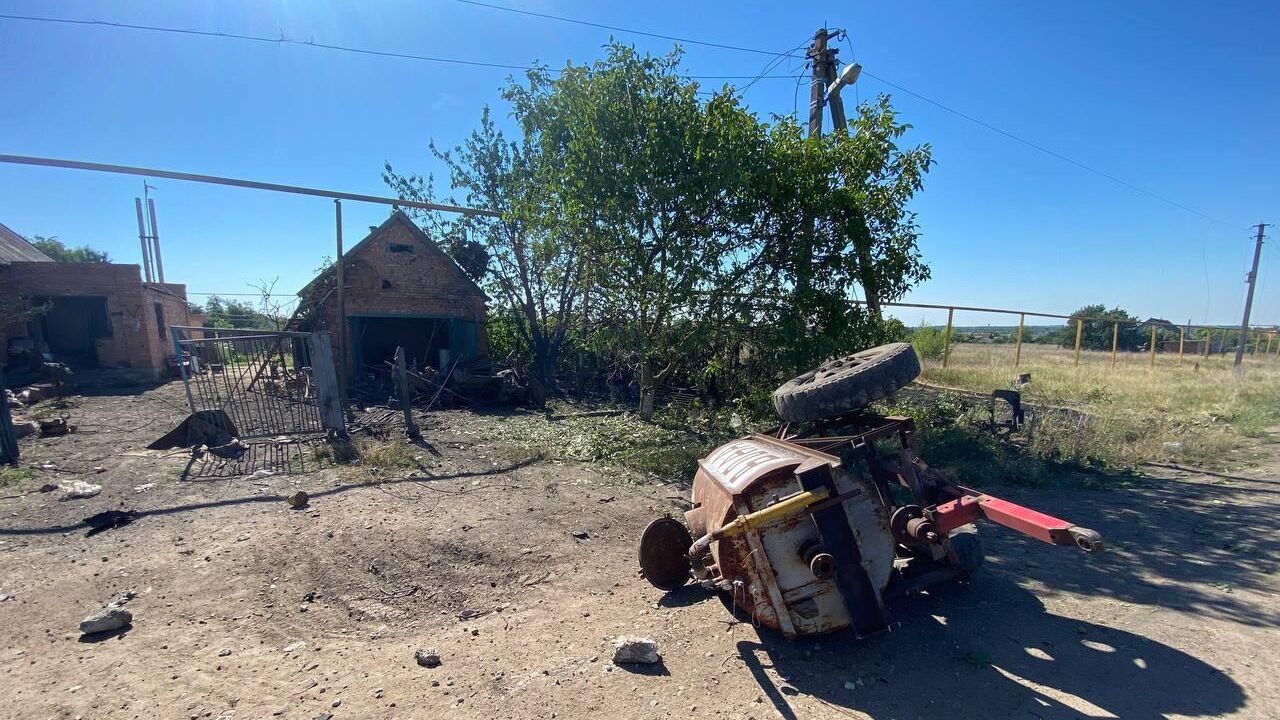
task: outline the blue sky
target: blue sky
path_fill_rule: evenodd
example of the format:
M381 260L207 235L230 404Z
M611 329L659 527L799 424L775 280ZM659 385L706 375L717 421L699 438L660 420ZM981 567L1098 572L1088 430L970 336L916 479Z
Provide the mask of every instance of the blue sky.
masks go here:
M1065 312L1094 301L1180 322L1238 323L1254 222L1278 221L1276 128L1280 127L1280 53L1271 39L1280 24L1280 4L1260 1L1202 5L1160 2L993 3L852 3L817 13L794 3L698 2L590 3L573 0L493 0L502 4L643 30L779 51L801 44L823 23L851 32L839 59L1017 135L1217 219L1208 220L1039 152L863 75L854 99L888 91L913 129L909 140L932 143L937 163L915 204L923 231L921 248L935 275L907 300ZM173 169L386 195L379 173L384 159L403 170L434 171L426 141L453 144L473 127L485 102L506 114L497 93L509 71L355 55L304 47L113 29L0 20L0 151ZM0 1L0 13L103 20L262 35L409 53L517 64L583 62L598 57L609 31L490 10L446 0L403 2L210 1L146 3ZM154 181L167 277L197 292L249 292L248 283L280 276L278 288L291 293L307 281L333 245L332 201L170 181ZM132 197L141 192L140 178L0 165L0 221L26 235L50 235L107 250L116 261L139 262ZM769 57L688 45L685 66L691 75L755 75ZM1280 251L1266 245L1253 317L1260 322L1280 322ZM760 114L789 113L797 106L795 81L766 78L747 91L747 103ZM383 206L344 203L345 233L353 243L387 215ZM618 33L642 50L665 51L668 41ZM961 313L958 324L1009 324L1009 318ZM940 322L945 314L903 310L903 320Z

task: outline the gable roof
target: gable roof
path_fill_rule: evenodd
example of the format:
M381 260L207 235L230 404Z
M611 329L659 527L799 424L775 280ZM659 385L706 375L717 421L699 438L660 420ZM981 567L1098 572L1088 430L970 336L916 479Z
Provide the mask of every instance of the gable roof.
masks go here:
M368 244L396 223L403 224L424 247L441 255L447 260L447 264L465 284L487 300L488 296L457 264L454 260L437 245L418 225L401 210L396 209L380 226L373 228L367 236L344 252L343 256L348 262ZM320 273L296 294L305 300L327 285L334 285L335 268L331 265Z
M15 262L54 262L51 258L43 253L23 237L0 222L0 265L6 265Z

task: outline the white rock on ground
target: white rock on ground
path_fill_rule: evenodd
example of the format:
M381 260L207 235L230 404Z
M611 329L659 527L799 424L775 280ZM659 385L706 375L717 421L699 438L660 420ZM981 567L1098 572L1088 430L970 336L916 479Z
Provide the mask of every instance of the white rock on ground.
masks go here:
M660 662L661 658L657 651L657 645L654 640L647 638L627 636L619 636L615 641L615 650L613 660L614 664L651 664Z
M415 659L418 664L423 667L432 668L440 666L442 663L439 651L433 648L421 648L415 651Z
M65 493L65 499L74 499L87 498L95 496L101 492L103 486L93 484L78 480L58 485Z

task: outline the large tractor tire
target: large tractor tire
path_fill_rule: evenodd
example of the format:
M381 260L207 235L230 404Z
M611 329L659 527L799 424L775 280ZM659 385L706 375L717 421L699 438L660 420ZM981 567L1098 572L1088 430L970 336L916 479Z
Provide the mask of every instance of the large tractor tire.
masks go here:
M828 361L818 368L792 379L774 391L773 402L780 417L786 422L797 423L832 417L863 408L875 401L887 397L916 378L920 372L920 363L910 343L891 343Z

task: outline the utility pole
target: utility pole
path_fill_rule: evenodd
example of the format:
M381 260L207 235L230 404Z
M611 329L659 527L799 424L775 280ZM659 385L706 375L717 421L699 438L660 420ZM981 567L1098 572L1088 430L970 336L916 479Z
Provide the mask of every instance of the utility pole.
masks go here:
M822 135L822 120L828 82L828 68L834 80L834 51L828 49L827 45L829 37L828 30L824 27L817 30L807 56L810 60L812 73L811 78L811 92L809 112L809 136L814 137Z
M847 133L847 120L840 91L842 87L855 83L860 73L861 67L855 64L848 67L837 77L837 49L828 48L828 44L831 34L824 26L815 33L814 40L807 54L812 68L809 132L811 138L822 135L823 105L829 105L835 134L840 135ZM881 318L881 308L879 294L874 285L871 270L873 262L869 245L869 231L864 218L859 215L857 221L867 242L855 243L866 306L869 313L875 318ZM837 30L836 37L844 32Z
M1248 274L1246 280L1248 287L1240 333L1242 340L1247 337L1251 310L1254 294L1261 251L1264 237L1264 231L1268 224L1259 222L1256 226L1256 242L1251 271ZM1237 369L1241 366L1244 352L1244 341L1237 345L1233 366Z

